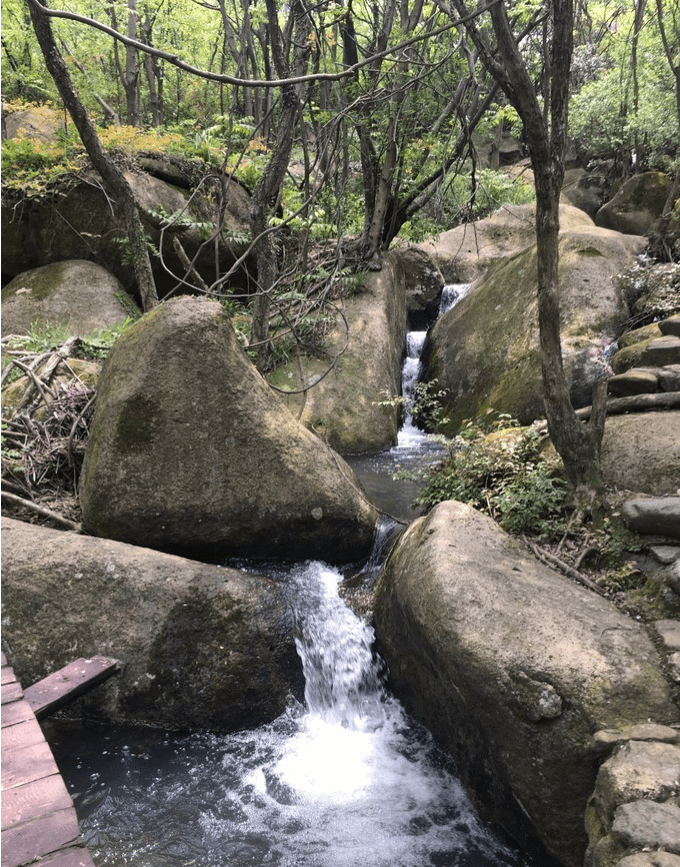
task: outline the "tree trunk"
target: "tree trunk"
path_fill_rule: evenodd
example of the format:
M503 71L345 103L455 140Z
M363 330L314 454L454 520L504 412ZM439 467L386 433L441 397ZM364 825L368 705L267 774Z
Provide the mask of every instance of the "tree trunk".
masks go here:
M74 87L65 63L56 45L48 16L41 11L41 3L29 1L29 9L34 29L48 69L54 80L65 107L70 114L85 148L95 168L99 172L115 203L117 211L126 229L131 247L132 257L143 309L148 311L159 302L149 258L146 237L131 187L123 174L106 153L98 137L95 129Z
M606 382L598 383L593 393L593 410L589 424L582 423L573 410L563 366L560 333L559 289L559 199L564 173L570 69L573 37L573 0L553 0L551 5L552 23L552 42L550 52L550 102L547 122L513 35L504 3L498 3L491 7L490 13L496 42L495 54L473 20L465 25L487 67L518 112L523 122L535 176L536 192L536 229L538 276L538 317L544 402L550 437L563 462L575 499L592 503L602 495L603 487L600 460L600 448L604 429L606 394ZM468 11L462 0L454 0L458 12L463 15Z
M268 355L269 313L271 305L271 293L275 286L278 271L275 246L272 233L267 231L267 227L270 211L276 204L288 167L301 104L301 85L295 86L286 84L282 86L280 114L276 140L266 167L253 193L250 211L250 223L253 240L253 249L257 270L258 288L253 307L252 337L258 360L258 366L262 371L266 366ZM295 21L295 55L291 72L293 76L300 76L304 71L309 50L310 24L308 14L301 0L293 0L291 11ZM267 0L273 60L280 78L286 78L288 70L283 57L276 0Z

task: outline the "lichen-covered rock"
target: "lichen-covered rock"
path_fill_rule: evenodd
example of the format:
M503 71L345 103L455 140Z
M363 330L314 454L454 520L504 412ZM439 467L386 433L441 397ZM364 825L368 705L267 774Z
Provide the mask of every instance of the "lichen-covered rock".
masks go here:
M82 336L111 325L123 322L128 314L121 298L126 298L120 281L101 266L86 260L69 260L23 272L2 288L2 334L28 334L33 324L63 326L69 334Z
M680 496L668 496L664 497L636 497L626 500L622 508L622 513L627 525L636 532L644 534L657 535L666 535L680 539Z
M602 181L596 176L591 176L584 168L572 168L565 171L560 199L563 203L571 205L580 209L587 213L590 218L594 218L602 203Z
M599 814L600 820L610 828L616 808L622 804L643 799L665 801L676 793L680 776L680 747L669 743L633 741L625 743L608 759L604 762L599 771L591 805Z
M649 413L633 413L607 417L601 451L601 463L603 475L607 484L616 488L659 496L674 494L680 487L680 412L671 410Z
M299 392L302 386L298 359L278 368L268 378L270 383L284 392L290 390L293 394L280 396L306 427L312 430L341 455L355 455L378 452L393 446L397 440L400 413L397 404L388 402L400 394L401 367L406 331L406 308L404 279L400 255L384 254L381 271L369 273L366 283L360 292L341 301L342 316L338 315L335 326L324 342L329 356L322 358L303 355L301 359L306 383L315 385L305 396ZM341 352L330 370L331 360Z
M428 337L423 352L424 379L437 381L446 394L444 405L450 432L457 430L464 419L482 416L490 409L510 414L525 425L544 415L538 333L536 250L535 245L499 263L487 279L473 286L463 299L439 319ZM593 384L609 371L602 353L620 331L628 317L628 309L621 290L611 276L628 264L640 246L639 240L590 226L580 231L564 232L560 239L560 312L564 364L574 407L590 404Z
M127 242L125 228L116 217L98 174L90 169L80 173L78 180L60 195L25 198L10 194L4 196L1 209L2 249L2 272L5 277L13 277L26 270L68 259L89 259L102 264L119 279L127 291L133 291L135 277L133 267L124 255ZM182 216L184 223L181 231L175 232L190 259L196 257L196 266L211 283L217 271L224 273L247 247L249 193L239 184L229 181L225 186L224 230L218 237L218 266L215 262L215 244L205 244L205 226L218 223L221 214L203 187L189 199L190 193L142 171L126 171L125 175L141 208L149 238L157 248L160 242L160 217L151 218L151 213ZM150 256L160 296L178 285L177 276L168 275L166 267L181 278L186 273L172 246L170 234L166 232L163 241L163 257L166 268L156 255Z
M491 266L526 249L535 243L535 204L504 207L488 218L471 223L461 225L417 246L429 254L438 266L447 283L470 283L485 275ZM594 227L594 223L584 211L570 205L560 205L559 214L561 231L584 231Z
M664 172L648 172L631 177L624 182L610 201L601 207L595 216L595 223L599 226L628 234L644 235L653 229L662 213L670 187L670 180Z
M661 847L672 853L680 855L680 807L672 803L658 803L646 800L641 800L624 804L617 809L612 828L613 835L628 847L641 849Z
M622 858L615 867L680 867L680 857L671 853L660 850L659 851L638 853Z
M591 736L595 731L653 719L672 721L678 718L654 648L643 628L602 599L539 563L521 544L501 531L493 521L466 505L448 500L411 524L399 541L380 576L375 605L376 631L395 691L410 711L430 728L441 746L452 756L461 778L511 836L530 844L527 816L548 852L565 865L581 865L586 842L583 812L594 786L599 748Z
M440 296L445 282L440 270L432 258L421 248L414 246L397 247L394 250L394 255L402 268L403 274L407 314L410 328L425 330L437 316Z
M135 324L116 342L103 368L81 476L80 497L84 526L92 534L178 553L348 561L359 559L370 552L377 515L350 468L318 438L303 427L277 398L243 353L222 304L186 297L162 304Z
M294 644L292 616L280 585L269 578L193 561L139 547L36 526L2 518L3 646L22 685L27 686L78 658L101 654L120 660L122 673L87 695L82 704L70 709L92 719L123 724L149 724L166 728L238 729L271 721L285 709L289 694L301 695L303 684L301 668Z

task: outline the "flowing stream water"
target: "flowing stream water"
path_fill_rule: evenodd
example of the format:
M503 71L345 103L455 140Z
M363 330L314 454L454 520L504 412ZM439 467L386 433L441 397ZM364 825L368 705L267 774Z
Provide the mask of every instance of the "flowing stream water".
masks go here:
M521 854L506 846L481 823L458 780L450 772L428 733L409 717L384 686L384 666L373 650L374 631L354 614L339 597L342 573L320 562L308 562L277 572L293 608L297 627L296 642L305 677L305 705L292 701L284 714L268 726L229 735L206 733L179 735L144 730L84 728L49 722L50 740L59 765L74 798L84 838L98 867L257 867L270 864L283 867L521 867L528 863ZM407 428L395 450L402 453L427 448L423 434ZM375 557L364 569L377 569ZM413 348L423 340L413 337Z

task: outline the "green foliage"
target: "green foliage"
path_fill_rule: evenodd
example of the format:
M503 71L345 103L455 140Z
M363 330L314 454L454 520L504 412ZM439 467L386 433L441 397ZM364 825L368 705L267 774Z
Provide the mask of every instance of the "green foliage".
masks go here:
M517 422L502 415L496 421L489 423L469 422L460 434L448 442L449 456L428 470L415 504L429 509L443 500L453 499L468 503L491 516L508 532L529 534L550 539L565 529L564 515L566 487L564 480L557 475L555 466L542 458L539 433L530 428L520 428Z
M68 329L62 324L44 323L33 322L27 335L18 335L10 339L7 344L10 348L24 351L28 353L41 354L53 351L63 344L71 335Z
M130 328L133 323L139 319L139 311L134 317L129 316L122 322L107 326L83 337L78 348L77 356L89 360L102 360L107 357L115 341Z
M2 182L3 190L12 189L22 191L24 195L33 197L45 194L49 186L69 175L74 176L82 167L85 161L84 149L74 141L61 138L52 143L45 143L35 139L18 138L2 141L2 165L3 171Z

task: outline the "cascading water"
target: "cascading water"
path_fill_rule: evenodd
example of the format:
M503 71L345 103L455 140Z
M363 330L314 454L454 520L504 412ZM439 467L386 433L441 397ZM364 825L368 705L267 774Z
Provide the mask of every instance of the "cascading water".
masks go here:
M306 679L306 709L295 703L274 724L229 736L203 734L170 738L145 751L122 744L107 744L105 766L100 755L95 780L81 742L79 768L73 768L57 748L57 757L72 787L85 839L97 865L151 867L245 867L249 865L278 865L282 867L455 867L519 867L526 862L482 827L459 782L446 771L428 733L414 723L384 688L380 663L372 652L373 633L339 598L340 573L315 561L296 568L284 577L295 610L299 633L297 641Z
M81 729L75 733L50 722L53 751L74 798L83 834L97 867L261 867L492 867L526 865L524 857L504 846L481 824L459 782L447 770L428 733L406 715L401 706L385 689L381 663L373 654L373 630L355 616L339 597L340 572L314 561L277 574L287 588L297 625L296 643L305 675L305 707L292 701L286 713L269 725L231 735L200 733L184 736L138 731L94 730L88 740ZM392 452L390 468L427 448L427 438L408 422ZM410 334L403 389L407 397L417 380L420 350L426 333ZM364 571L377 570L377 550ZM445 292L457 301L461 286Z
M402 367L401 388L404 401L404 419L398 435L397 445L381 454L347 459L350 464L378 506L399 519L411 520L415 515L410 507L417 494L417 483L404 479L394 479L395 475L421 468L426 460L436 461L442 456L442 447L414 424L410 412L421 367L420 358L427 331L412 331L407 334L405 358ZM438 311L438 317L450 310L467 292L470 284L447 284L443 288Z

